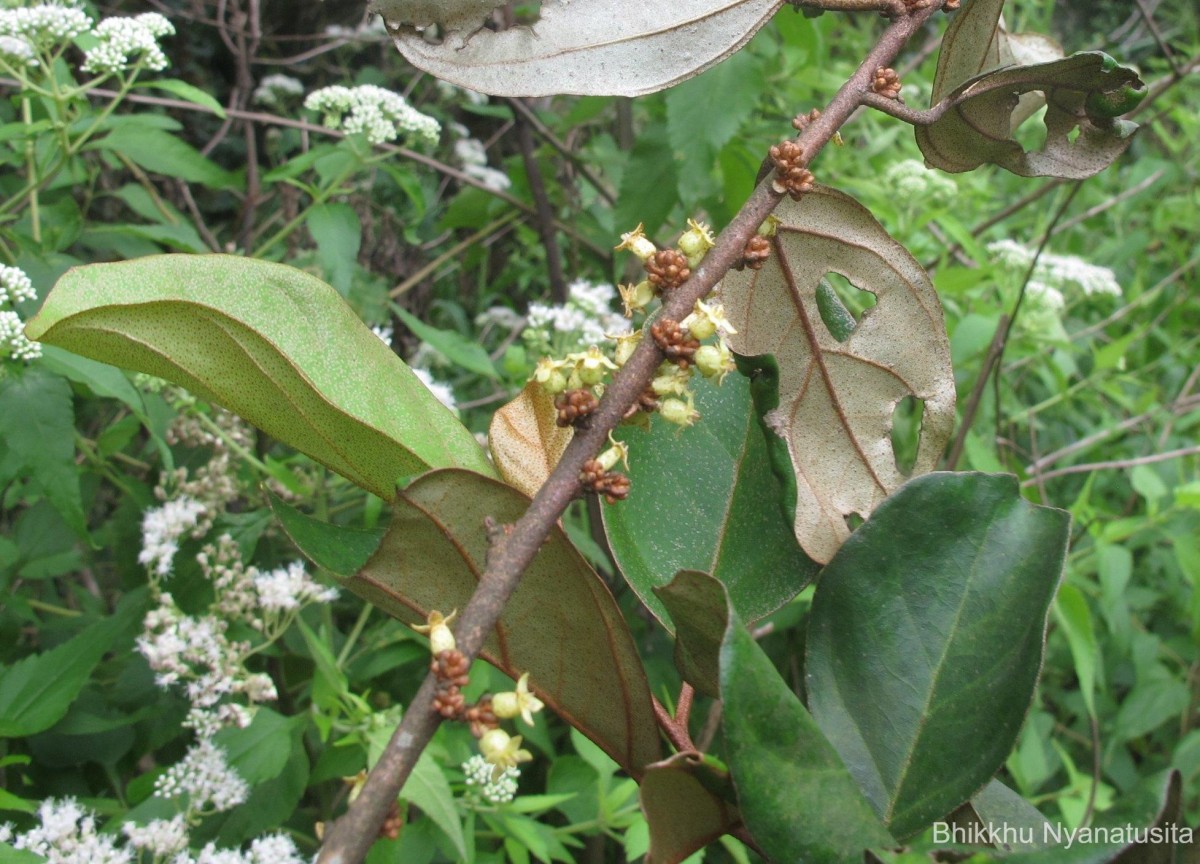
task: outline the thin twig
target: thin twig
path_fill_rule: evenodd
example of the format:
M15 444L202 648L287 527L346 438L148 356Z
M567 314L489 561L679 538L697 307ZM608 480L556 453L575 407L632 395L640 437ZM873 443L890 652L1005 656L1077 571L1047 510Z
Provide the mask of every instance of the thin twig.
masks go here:
M538 135L568 160L608 204L616 204L616 196L603 181L587 164L585 160L558 138L554 134L537 116L522 99L513 99L508 102L516 113L530 124Z
M555 227L554 214L536 156L532 128L526 116L516 109L518 105L524 106L521 99L508 99L508 104L514 108L517 139L536 213L536 225L546 257L546 263L551 297L555 304L564 304L567 299L567 287Z
M587 428L578 430L556 467L510 532L494 531L485 570L462 615L455 633L458 649L469 658L475 657L526 569L568 505L580 493L580 473L585 461L592 458L650 381L664 356L654 340L644 339L608 387ZM356 864L365 857L391 805L442 719L432 708L437 679L428 674L354 803L330 828L317 859L318 864ZM745 245L782 198L767 182L758 186L687 281L668 296L661 314L680 321L742 257ZM863 62L833 98L823 114L800 133L798 141L810 163L857 107L877 68L889 66L915 32L941 7L936 5L893 20Z
M1047 480L1066 475L1104 470L1123 469L1196 455L1200 455L1200 446L1194 446L1166 452L1121 460L1116 460L1082 464L1053 470L1039 475L1041 480ZM1022 481L1022 487L1026 487L1037 482L1037 478L1030 478Z
M1134 0L1138 10L1164 57L1167 61L1175 75L1179 76L1181 72L1174 53L1165 39L1153 17L1152 11L1148 10L1143 0Z
M975 420L984 390L995 369L999 368L1012 330L1024 300L1026 291L1042 255L1052 236L1052 232L1082 185L1082 181L1078 181L1058 209L1045 232L1025 275L1012 310L1008 315L1002 315L995 332L982 369L969 396L963 419L946 462L946 470L954 471L965 445L965 440ZM998 386L999 376L995 377Z

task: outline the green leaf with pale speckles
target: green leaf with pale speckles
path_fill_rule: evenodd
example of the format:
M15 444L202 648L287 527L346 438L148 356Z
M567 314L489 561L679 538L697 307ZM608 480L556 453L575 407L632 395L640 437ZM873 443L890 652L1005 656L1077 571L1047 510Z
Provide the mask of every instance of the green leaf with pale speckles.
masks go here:
M232 256L163 255L127 262L72 268L58 282L38 315L26 326L29 337L98 360L160 376L237 413L272 436L303 452L364 488L391 501L397 480L433 467L459 467L494 476L494 472L474 438L380 339L373 334L331 287L312 276L288 266Z

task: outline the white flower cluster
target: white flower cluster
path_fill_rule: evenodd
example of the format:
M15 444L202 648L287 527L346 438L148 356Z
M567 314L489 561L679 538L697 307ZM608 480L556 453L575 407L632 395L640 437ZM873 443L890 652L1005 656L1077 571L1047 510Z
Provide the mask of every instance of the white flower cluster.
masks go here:
M187 849L189 837L188 824L183 814L178 814L171 819L156 819L143 826L131 822L123 825L122 830L128 841L129 846L149 852L156 860L163 859Z
M9 35L0 35L0 61L18 67L36 67L40 65L33 45L25 39Z
M19 314L14 310L6 307L16 303L35 299L36 295L29 277L19 268L0 265L0 359L7 357L22 361L29 361L41 356L42 350L39 344L31 341L24 335L24 324Z
M152 70L161 71L169 65L168 59L158 43L159 38L175 34L174 26L162 14L150 12L133 17L112 17L104 19L93 31L92 35L99 40L97 45L86 51L82 69L93 74L115 74L136 65L142 65Z
M188 751L184 758L172 766L155 780L155 795L169 799L187 796L189 809L195 812L208 814L227 811L245 802L249 796L249 785L228 764L224 750L207 738L200 738Z
M290 837L282 834L274 834L252 840L249 850L243 851L217 848L210 842L198 855L182 854L171 860L171 864L308 864L307 860L301 856Z
M70 40L89 31L93 21L83 10L65 5L53 3L43 3L10 9L0 10L0 36L5 36L22 41L32 48Z
M1076 256L1065 256L1044 252L1039 258L1027 288L1027 295L1037 298L1053 308L1060 309L1065 305L1064 290L1078 290L1087 296L1104 295L1122 297L1122 289L1112 269L1091 264ZM1004 239L989 244L987 248L995 261L1013 270L1024 271L1033 263L1036 251L1010 239Z
M433 118L423 114L413 108L398 94L375 85L362 85L352 88L336 85L318 89L305 98L304 106L311 111L323 112L323 125L351 134L363 133L371 143L378 144L394 140L401 135L418 136L436 143L440 133L440 124Z
M129 822L121 827L127 841L125 848L117 848L119 834L96 832L96 814L83 808L73 799L47 799L39 805L38 816L40 824L21 834L14 833L11 825L0 824L0 842L42 856L51 864L134 864L142 859L134 850L147 852L155 862L169 861L173 864L307 864L289 837L281 834L270 834L253 840L247 851L219 849L211 842L195 855L188 850L188 822L183 814L167 819L154 820L143 827ZM200 770L209 771L212 765L199 765ZM228 789L220 792L228 798Z
M252 97L254 103L269 107L274 107L292 98L301 96L304 92L304 87L301 81L288 75L278 73L265 76L254 91Z
M15 835L10 826L0 826L0 842L10 843L14 848L31 852L44 857L51 864L133 864L134 856L130 850L117 848L117 838L110 834L97 833L95 814L82 808L73 798L49 799L41 802L38 811L39 824L23 834Z
M436 380L428 370L414 365L411 369L417 377L434 396L444 405L457 415L458 411L456 398L450 385Z
M927 168L920 160L910 159L890 165L884 176L884 181L892 189L899 200L904 201L944 204L952 201L958 190L957 185L952 179L941 172Z
M138 557L139 563L150 568L155 575L161 578L168 576L172 571L174 557L178 553L180 540L186 535L195 532L207 510L204 504L188 496L166 501L162 506L145 511L142 523L142 548Z
M483 143L473 138L462 138L454 143L454 152L463 167L463 171L466 175L478 180L489 189L496 191L504 191L511 187L511 180L505 173L488 166L486 152Z
M577 280L568 287L568 299L563 305L530 304L527 317L527 328L523 334L525 340L536 353L557 355L566 352L580 350L603 343L607 335L625 334L631 327L624 317L612 310L611 305L616 296L616 290L610 285L590 283L584 280Z
M519 769L514 766L504 768L497 779L493 779L494 767L482 754L476 754L461 765L468 787L478 788L484 799L494 804L503 804L513 801L518 789Z
M260 608L269 612L294 612L311 603L327 603L337 598L337 589L319 585L309 576L302 562L296 561L284 567L265 573L253 572L254 586Z

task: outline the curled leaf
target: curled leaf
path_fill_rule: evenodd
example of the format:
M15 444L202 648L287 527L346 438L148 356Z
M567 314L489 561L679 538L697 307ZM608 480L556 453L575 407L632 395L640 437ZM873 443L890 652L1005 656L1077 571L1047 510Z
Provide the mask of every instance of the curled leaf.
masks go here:
M785 199L774 213L781 220L770 259L761 270L730 274L723 283L722 294L727 313L738 333L729 339L734 350L743 355L774 355L779 367L779 403L766 417L768 425L785 440L797 480L794 533L807 554L817 562L827 563L850 532L844 519L854 512L865 517L908 477L897 467L891 440L892 417L897 404L909 395L924 401L923 426L912 475L932 470L953 428L955 391L941 305L924 269L859 203L841 193L820 185L798 203ZM821 313L831 300L822 296L822 279L829 273L841 274L856 287L874 295L875 303L847 335L841 321ZM846 338L839 342L827 320Z
M991 162L1023 176L1052 176L1076 179L1092 176L1111 164L1127 147L1136 125L1115 118L1135 108L1146 89L1135 73L1101 52L1084 52L1063 59L1055 44L1028 34L1008 34L1000 20L1004 0L973 0L947 29L932 92L933 106L948 100L953 105L931 125L916 127L917 144L930 165L951 172L965 172ZM1038 150L1026 151L1012 133L1045 103L1046 141Z
M389 0L377 4L399 51L416 67L463 87L500 96L540 96L558 94L634 96L658 91L691 77L724 59L744 45L782 4L783 0L678 0L669 4L639 4L616 0L542 3L539 21L529 26L515 26L499 32L479 28L483 19L475 14L473 28L460 18L450 23L440 44L431 43L412 23L416 17L404 8L410 4ZM459 3L457 6L487 6L487 2Z
M493 460L503 479L510 485L531 497L539 490L557 464L573 435L572 429L556 426L557 411L553 399L538 383L529 382L518 396L495 413L489 426L488 441Z
M27 330L30 337L94 359L165 378L231 410L274 437L298 449L362 487L387 500L394 498L397 479L434 467L461 467L491 475L493 469L471 434L380 339L367 328L333 288L309 274L285 265L227 255L161 255L125 262L72 268L60 279Z

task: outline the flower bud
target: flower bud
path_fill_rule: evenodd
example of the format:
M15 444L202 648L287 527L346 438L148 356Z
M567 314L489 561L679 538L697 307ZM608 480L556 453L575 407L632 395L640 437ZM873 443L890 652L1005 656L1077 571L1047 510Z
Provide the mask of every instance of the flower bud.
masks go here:
M706 254L715 244L711 231L707 226L694 220L688 219L689 230L681 236L678 245L680 250L687 258L689 266L694 269L702 261Z
M584 385L591 386L601 383L605 378L610 370L614 370L619 367L614 363L596 346L591 346L584 352L579 352L568 355L567 360L573 362L580 380Z
M633 354L641 340L642 336L641 331L632 331L632 332L620 335L610 337L616 341L616 346L614 354L614 358L616 363L619 367L624 365Z
M782 220L772 214L767 217L757 230L758 236L771 237L776 236L778 227Z
M701 417L695 409L689 396L687 402L677 398L670 398L663 400L660 409L660 413L664 419L681 427L692 426Z
M655 298L655 290L653 284L647 279L634 285L625 285L617 286L623 303L625 317L631 318L634 313L643 309Z
M569 365L566 361L552 359L547 357L539 360L532 379L538 382L549 395L556 395L567 389L567 378L562 370Z
M643 262L658 251L656 245L645 236L643 224L639 223L633 231L621 234L622 243L614 248L618 251L627 250L632 252Z
M664 363L660 367L656 376L652 381L651 386L655 393L660 396L666 396L670 395L681 396L688 392L688 386L691 376L691 369L684 370L674 364Z
M706 378L716 378L718 384L722 384L725 376L736 368L732 354L723 341L715 345L705 345L698 349L694 357L695 365Z
M615 441L610 431L609 440L612 445L598 456L597 460L606 472L611 471L618 462L622 462L628 471L628 447L625 443Z
M448 624L455 618L457 611L453 611L449 616L444 616L437 610L429 612L426 625L414 625L413 630L429 635L431 653L435 656L443 652L456 650L455 638Z

